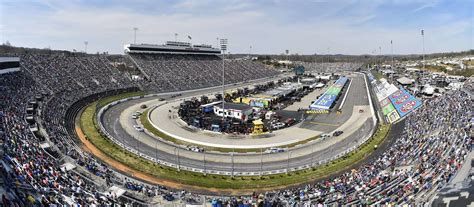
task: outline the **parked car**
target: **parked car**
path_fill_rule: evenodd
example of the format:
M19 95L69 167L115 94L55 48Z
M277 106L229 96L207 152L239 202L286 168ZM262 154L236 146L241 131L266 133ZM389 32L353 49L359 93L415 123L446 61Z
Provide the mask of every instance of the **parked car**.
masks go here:
M335 131L333 134L333 136L338 136L344 133L342 132L344 131Z
M163 199L165 199L167 201L173 201L175 199L173 195L170 193L163 195Z
M285 127L286 126L285 123L281 122L278 122L271 125L272 130L273 129L280 129Z
M294 118L288 118L285 122L285 123L287 126L291 126L292 125L296 122Z

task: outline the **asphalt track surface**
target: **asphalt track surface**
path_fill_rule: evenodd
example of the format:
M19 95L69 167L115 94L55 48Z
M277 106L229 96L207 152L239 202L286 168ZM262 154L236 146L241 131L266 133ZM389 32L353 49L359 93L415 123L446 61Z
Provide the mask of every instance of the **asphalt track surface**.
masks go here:
M300 147L296 147L285 152L274 154L243 154L239 153L234 155L228 154L199 153L177 148L177 147L168 143L157 140L156 146L150 146L141 142L133 136L126 132L119 122L120 114L129 107L154 98L148 98L129 101L114 106L107 110L102 117L105 129L114 137L126 145L130 147L138 150L142 153L154 158L164 161L192 168L204 169L209 173L214 173L218 171L232 172L236 175L243 173L250 173L257 176L261 171L283 172L287 169L297 169L306 166L323 162L333 158L339 153L348 149L353 146L363 138L369 136L371 129L374 127L372 118L366 120L362 127L357 130L346 138L322 150L314 152L312 150L317 143L304 145ZM363 77L359 77L362 79L354 79L344 107L350 107L357 105L368 104L366 91ZM317 115L311 115L311 121L327 121L332 117L321 117ZM278 154L287 158L279 161L265 161ZM259 160L256 162L250 162L242 163L235 160L248 159ZM202 91L189 94L183 93L183 96L203 94L210 91ZM306 155L295 157L290 156L293 154L303 154L297 151L306 151ZM203 159L206 157L216 156L220 157L217 162L207 158ZM327 125L316 125L312 127L331 127ZM129 119L131 125L135 120ZM143 132L143 136L149 136ZM344 119L341 114L339 118Z

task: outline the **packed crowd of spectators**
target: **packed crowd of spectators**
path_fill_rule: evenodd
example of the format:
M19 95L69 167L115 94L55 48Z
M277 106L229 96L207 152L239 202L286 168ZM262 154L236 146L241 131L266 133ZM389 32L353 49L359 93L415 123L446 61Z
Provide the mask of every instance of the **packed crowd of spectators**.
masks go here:
M1 175L4 185L5 192L2 196L2 205L7 206L45 205L71 203L85 205L109 205L119 201L105 192L110 185L119 184L134 195L150 198L159 196L176 198L188 202L200 203L201 196L182 191L172 192L164 187L145 184L118 174L96 159L82 152L66 129L65 122L66 111L73 103L89 95L109 90L133 87L139 85L109 65L106 58L98 56L28 55L22 58L22 71L14 73L0 75L0 131L2 146ZM425 101L424 105L406 119L401 137L373 162L344 173L334 178L297 188L239 197L210 197L205 199L215 205L248 205L256 203L263 206L284 206L290 204L320 203L329 204L351 204L364 205L418 203L423 202L436 190L451 180L463 162L466 155L471 149L469 133L473 113L472 106L474 101L462 90L450 92L440 97ZM206 83L202 77L191 79L197 84L190 88L189 81L191 77L185 75L196 73L210 75L202 71L210 71L204 67L219 67L223 60L209 58L209 64L193 63L193 57L184 57L177 60L164 61L169 68L155 73L150 73L158 61L148 60L144 57L134 57L149 75L155 77L155 84L161 78L169 80L174 84L168 90L183 90L220 84L219 78L210 79L211 83ZM29 123L25 120L27 103L39 94L44 94L44 98L37 111L48 136L44 137L33 134ZM234 82L263 77L271 74L257 69L258 73L244 68L252 68L251 63L236 62L229 65L236 68L229 74ZM67 169L61 166L68 160L73 160L78 169ZM464 87L472 92L473 83L467 81ZM45 147L44 143L51 143L55 147ZM170 71L180 67L182 71ZM220 77L214 68L214 75ZM57 148L57 154L50 155Z
M95 55L59 54L48 55L28 54L21 57L21 67L23 71L18 73L2 75L0 88L2 99L0 111L1 127L0 134L4 135L3 143L2 178L7 181L6 192L3 196L3 202L6 206L40 204L44 205L68 203L87 204L109 204L116 201L97 190L103 190L113 182L120 183L127 189L137 192L146 197L152 197L158 195L172 195L165 188L146 185L137 181L118 179L108 167L92 157L82 152L66 129L65 117L68 109L75 102L85 97L105 91L135 87L143 85L143 83L132 81L130 77L113 67L105 56ZM29 125L25 120L27 103L38 96L43 98L37 110L38 120L47 133L46 137L33 135ZM76 170L68 170L60 166L70 157L80 169ZM107 184L101 188L97 188L97 177ZM202 83L196 87L206 87L209 85L201 85L207 81L201 78ZM185 192L180 192L177 196L184 199ZM90 172L90 175L82 175L82 171ZM156 91L164 91L161 87ZM48 146L53 143L53 147Z
M218 86L222 84L222 60L219 56L211 55L192 55L148 54L130 54L131 58L137 63L138 67L148 78L154 82L161 91L180 91L207 87ZM253 61L233 60L225 60L225 83L228 84L269 77L277 74L275 70L268 69L262 64Z
M329 62L323 62L325 63L317 62L299 62L295 64L301 65L305 67L305 72L332 73L346 71L355 71L360 68L361 68L362 64L363 63L353 62L333 62L335 63Z
M91 181L78 174L73 171L67 171L61 168L61 164L58 159L47 153L41 145L45 143L45 139L34 135L30 129L30 124L25 121L27 103L42 89L27 75L21 72L16 73L5 74L0 76L0 96L2 101L0 105L0 132L2 139L2 148L3 158L1 162L1 176L4 182L5 193L2 196L2 202L3 206L27 206L38 205L47 206L51 204L64 204L69 202L80 204L94 203L98 204L102 203L105 204L110 202L100 199L100 195Z
M462 164L467 154L471 149L471 138L469 133L472 129L471 119L474 114L472 107L474 101L462 91L454 91L441 97L426 101L424 106L407 118L401 137L380 156L375 161L345 173L337 177L300 188L284 190L277 192L268 192L261 201L264 206L271 206L277 203L286 205L291 204L337 204L360 205L384 205L419 204L426 203L436 190L441 188L452 179ZM233 198L220 198L222 204L231 203ZM245 198L251 200L256 198Z

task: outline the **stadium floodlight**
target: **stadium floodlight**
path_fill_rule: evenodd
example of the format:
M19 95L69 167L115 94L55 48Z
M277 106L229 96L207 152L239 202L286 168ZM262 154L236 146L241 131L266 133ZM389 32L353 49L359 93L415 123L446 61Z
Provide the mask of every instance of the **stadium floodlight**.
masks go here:
M86 41L84 42L85 48L84 52L85 50L85 53L87 53L87 49L88 41Z
M134 32L134 44L136 44L136 33L138 29L139 28L135 27L133 28Z
M423 54L422 52L423 60L423 72L425 69L425 53L424 38L424 29L421 30L422 42L422 46Z
M222 124L224 124L225 116L225 112L224 108L225 102L225 60L225 53L227 49L228 40L226 39L220 39L220 45L222 53Z

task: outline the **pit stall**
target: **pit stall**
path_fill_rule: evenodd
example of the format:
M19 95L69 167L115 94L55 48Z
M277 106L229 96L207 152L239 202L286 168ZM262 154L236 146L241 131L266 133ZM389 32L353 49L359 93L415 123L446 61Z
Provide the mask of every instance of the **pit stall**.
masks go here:
M326 110L326 111L332 108L336 102L337 98L339 97L343 88L347 83L349 79L346 77L341 77L332 85L316 100L310 105L309 109L312 110Z

